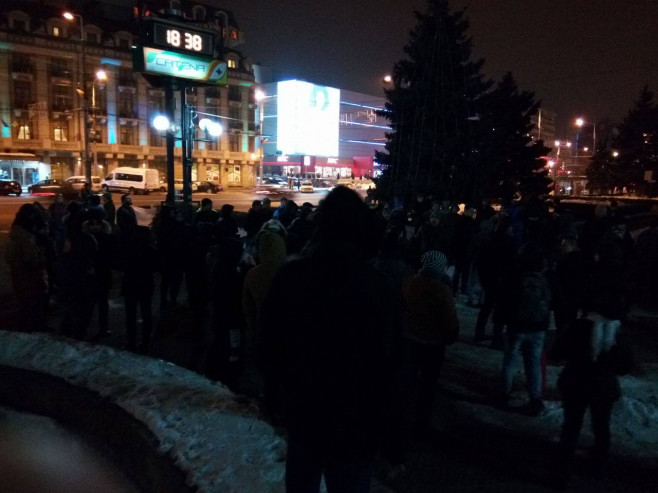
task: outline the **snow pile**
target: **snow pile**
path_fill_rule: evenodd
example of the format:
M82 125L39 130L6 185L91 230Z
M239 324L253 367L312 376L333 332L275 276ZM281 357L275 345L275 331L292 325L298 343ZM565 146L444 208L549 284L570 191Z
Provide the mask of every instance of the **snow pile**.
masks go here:
M275 492L283 490L284 478L285 443L268 424L258 418L256 407L246 399L242 399L220 384L214 383L192 372L166 362L136 355L108 347L75 342L41 334L28 334L0 331L0 364L48 374L62 378L72 384L95 391L121 407L148 427L160 442L159 452L172 454L180 468L186 472L189 484L197 486L200 491L244 491Z

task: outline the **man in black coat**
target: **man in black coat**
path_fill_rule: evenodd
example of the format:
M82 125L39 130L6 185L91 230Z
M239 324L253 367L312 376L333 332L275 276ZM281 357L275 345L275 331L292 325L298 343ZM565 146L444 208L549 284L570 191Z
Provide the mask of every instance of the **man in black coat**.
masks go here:
M392 383L400 362L401 313L397 298L383 274L365 263L377 240L371 229L370 211L356 193L344 187L338 187L329 194L318 211L316 243L305 257L294 259L283 265L274 279L264 305L260 322L261 338L259 354L264 375L278 385L283 419L289 436L286 475L287 491L319 491L322 474L329 492L368 492L373 458L380 438L390 427L385 413L395 399ZM325 307L338 307L327 317Z
M116 212L116 217L117 225L122 235L129 236L136 230L138 224L135 212L132 207L132 199L130 194L124 194L121 198L121 205Z
M591 450L591 460L592 472L601 476L607 466L610 444L610 420L614 403L621 397L621 390L617 375L625 374L631 371L633 364L632 350L620 331L621 323L607 318L596 312L590 312L588 316L577 320L561 333L550 354L551 359L565 361L565 366L558 380L558 386L563 396L564 419L559 443L557 460L553 478L557 487L566 488L570 476L573 457L583 422L585 411L590 410L592 430L595 438L594 446Z

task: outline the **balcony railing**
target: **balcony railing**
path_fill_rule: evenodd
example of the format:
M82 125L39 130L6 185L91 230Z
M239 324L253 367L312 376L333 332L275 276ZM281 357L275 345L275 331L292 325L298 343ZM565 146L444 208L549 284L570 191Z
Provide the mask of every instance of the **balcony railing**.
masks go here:
M58 141L52 140L51 144L54 149L67 150L74 151L79 149L80 147L79 143L76 141Z
M92 150L96 152L112 152L112 149L111 144L101 143L96 143L92 144Z
M144 148L142 146L130 144L119 144L119 153L132 154L140 154L144 152Z
M30 149L29 148L42 148L42 141L39 139L18 139L14 137L12 140L12 145L13 147Z

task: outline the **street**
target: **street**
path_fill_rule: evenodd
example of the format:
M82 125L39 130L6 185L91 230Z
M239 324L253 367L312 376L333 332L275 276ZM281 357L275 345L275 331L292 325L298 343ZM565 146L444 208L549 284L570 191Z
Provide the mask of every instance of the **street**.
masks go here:
M251 206L252 201L256 199L263 199L266 195L259 194L250 189L224 191L216 194L206 193L193 193L193 201L199 201L203 198L211 198L214 209L220 209L223 204L228 203L234 205L236 212L247 212ZM0 232L8 231L17 211L23 204L37 201L47 208L53 201L53 197L31 196L26 194L19 197L9 196L0 196ZM318 189L311 193L302 193L292 190L285 190L282 195L270 196L273 208L279 205L281 196L286 196L300 205L305 202L309 202L315 206L327 193L328 189ZM148 195L133 195L133 205L139 207L157 207L166 199L166 192L153 192ZM120 206L121 193L113 192L113 200L116 207Z

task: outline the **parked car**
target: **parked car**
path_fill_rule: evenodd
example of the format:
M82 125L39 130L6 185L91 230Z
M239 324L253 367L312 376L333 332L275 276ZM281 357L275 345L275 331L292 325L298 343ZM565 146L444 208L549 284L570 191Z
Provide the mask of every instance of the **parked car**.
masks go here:
M71 184L67 183L64 181L56 179L45 179L47 180L42 180L28 187L28 194L40 196L52 196L57 194L61 194L66 198L75 198L79 196L79 191L74 189Z
M344 186L353 190L357 189L356 188L354 181L355 180L349 179L341 179L343 178L339 179L335 182L335 186Z
M367 179L360 179L354 181L355 187L358 190L366 190L370 188L374 190L376 187L375 183L371 180Z
M208 181L203 181L196 184L198 192L203 193L217 193L223 191L223 187L219 184Z
M300 192L305 193L313 193L314 191L314 187L312 181L308 180L301 181Z
M180 192L184 191L183 190L183 180L181 179L176 179L174 180L175 184L175 191ZM192 182L192 192L197 192L198 188L196 182Z
M12 194L17 196L17 197L21 195L22 191L21 185L18 181L12 180L0 180L0 195L8 195Z
M331 189L334 185L330 180L322 179L313 179L312 181L314 188L322 188Z
M74 189L78 190L82 190L86 181L86 176L72 176L68 178L67 177L66 182L70 184ZM91 179L93 192L100 192L102 187L101 186L101 178L97 176L92 176Z

